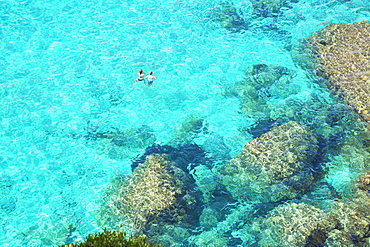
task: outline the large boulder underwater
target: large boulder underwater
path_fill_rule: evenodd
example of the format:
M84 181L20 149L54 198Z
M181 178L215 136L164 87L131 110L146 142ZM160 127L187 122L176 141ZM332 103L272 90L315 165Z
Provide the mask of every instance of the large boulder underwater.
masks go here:
M202 147L192 142L192 138L203 131L203 119L190 117L175 132L174 138L169 143L164 145L154 144L147 147L142 155L135 158L131 165L132 173L114 178L104 193L105 200L97 216L98 220L103 228L117 229L121 227L127 232L134 234L145 234L149 239L167 246L174 242L180 242L187 238L199 225L199 217L202 211L203 202L214 197L213 194L217 193L218 185L214 180L211 185L212 176L205 180L200 176L210 171L212 161ZM206 186L198 186L206 183Z
M318 31L308 38L300 42L292 51L292 55L297 64L307 71L317 77L317 82L322 86L329 88L332 94L342 101L349 104L364 120L370 123L370 69L369 58L370 48L369 44L370 40L370 23L366 21L351 24L337 23L330 24L320 31Z
M167 217L171 217L170 221L180 221L175 217L180 218L185 214L185 209L194 209L196 200L190 193L191 188L187 188L191 178L185 174L183 170L177 167L174 162L170 160L166 154L151 154L146 157L145 162L138 165L131 174L127 175L120 188L116 198L113 199L117 201L117 206L116 210L120 211L131 220L135 228L141 230L151 220L156 216Z
M222 27L233 33L248 29L248 25L239 14L237 8L235 8L232 2L219 2L213 9L213 15L216 21L218 21Z
M309 78L324 90L328 92L336 103L332 105L333 111L327 117L331 124L330 128L322 126L322 133L329 133L324 148L328 158L326 165L326 181L335 187L336 191L343 196L351 195L351 181L359 177L369 168L370 156L370 148L369 93L370 88L368 55L370 51L369 43L370 39L369 29L370 25L367 21L352 23L332 23L308 37L297 42L291 52L294 62L304 70ZM317 129L320 131L320 124Z
M279 15L280 10L283 6L287 7L289 2L296 2L298 1L282 0L253 0L251 1L253 8L253 14L257 16L258 18L277 17L275 16Z
M252 228L245 230L257 237L258 246L326 246L330 247L347 246L370 246L370 208L369 185L369 172L354 182L354 195L348 198L338 199L333 201L330 207L322 209L314 205L303 202L296 202L292 201L280 205L264 216L262 216L253 222Z
M145 161L136 165L133 172L124 177L121 181L117 181L112 184L111 190L107 192L108 199L102 207L100 214L100 223L106 227L115 228L123 226L126 231L135 234L145 234L152 240L161 242L165 244L172 241L179 233L183 238L188 236L190 230L198 225L198 216L201 210L200 206L201 194L194 189L195 185L193 178L181 168L166 153L152 153L145 156Z
M314 159L318 149L316 137L309 129L294 122L289 122L276 127L270 131L253 140L244 146L239 155L228 162L219 169L219 174L221 181L236 200L258 203L265 202L275 202L294 198L310 186L314 179L314 168L311 163Z

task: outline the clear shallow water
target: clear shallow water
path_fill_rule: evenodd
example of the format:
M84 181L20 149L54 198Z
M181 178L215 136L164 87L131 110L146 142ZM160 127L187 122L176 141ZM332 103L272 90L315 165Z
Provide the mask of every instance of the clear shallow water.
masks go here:
M255 19L251 16L252 6L248 1L233 1L239 13L250 26L248 30L232 34L212 18L212 12L218 1L134 1L0 1L0 140L1 202L0 209L0 242L2 246L50 246L60 244L58 235L65 234L69 225L77 227L71 238L77 240L99 229L93 212L99 208L98 200L113 175L131 173L131 160L142 153L143 149L125 150L119 157L109 154L107 144L87 142L85 137L89 128L97 128L102 131L114 128L122 130L145 125L153 130L158 144L164 144L173 138L175 132L189 116L202 116L207 122L210 135L202 136L194 141L201 145L214 136L221 136L230 150L230 156L234 155L253 137L247 134L241 135L238 128L252 126L256 120L251 116L239 114L239 100L235 98L225 98L220 92L234 83L243 79L245 71L251 65L261 63L282 65L296 72L288 96L305 100L313 91L328 98L326 91L319 88L294 64L287 48L290 44L308 36L330 23L344 22L351 23L370 18L369 3L365 1L300 1L288 4L292 7L283 9L275 18ZM140 68L147 73L152 70L158 79L151 88L134 81ZM347 169L338 172L344 180L351 176ZM271 24L290 35L263 27Z

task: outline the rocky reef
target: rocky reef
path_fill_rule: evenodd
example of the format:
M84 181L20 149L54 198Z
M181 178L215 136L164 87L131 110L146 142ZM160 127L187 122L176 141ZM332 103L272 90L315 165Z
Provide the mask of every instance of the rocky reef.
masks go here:
M319 239L318 244L325 241L324 233L326 229L333 228L335 223L333 219L330 218L320 209L310 205L302 203L287 203L279 206L274 209L265 217L261 217L253 223L253 230L258 232L259 246L305 246L309 240L312 245L309 246L321 246L314 244L313 239ZM323 237L324 241L320 241Z
M192 115L187 117L184 121L179 127L180 128L175 129L173 139L168 143L173 146L177 146L183 144L191 143L193 140L195 138L200 134L209 132L208 131L208 125L204 118L205 117L194 116Z
M262 18L269 17L273 17L279 14L280 8L287 4L288 0L252 0L252 5L254 9L253 14L257 16L258 17L264 17Z
M193 177L195 172L194 167L198 165L197 172L199 174L201 167L207 170L207 165L209 161L200 147L194 144L184 144L175 147L168 145L154 145L147 147L144 154L132 163L132 173L124 177L120 176L113 180L109 187L104 194L105 200L97 217L102 228L116 229L122 226L125 231L135 234L144 234L152 240L167 246L174 242L180 242L191 235L191 231L199 226L199 216L202 210L203 190L199 189L197 184ZM212 197L212 192L208 191L217 189L212 185L207 192L207 197Z
M239 32L239 31L248 29L248 25L237 12L237 10L233 5L231 2L221 2L214 8L214 12L213 14L215 17L216 21L218 21L221 25L224 28L231 32Z
M86 136L87 139L91 139L96 146L97 144L97 149L102 152L106 154L111 158L115 159L119 159L124 157L138 149L143 149L148 146L152 144L156 141L156 137L152 128L146 125L142 125L142 126L121 130L117 128L90 128L87 133Z
M351 180L358 178L368 167L370 154L368 149L370 137L369 126L369 111L370 107L369 94L370 87L369 74L369 60L370 49L369 45L370 37L369 31L370 23L365 21L351 24L338 23L329 25L305 39L300 41L292 50L292 56L296 64L303 68L311 79L332 95L333 100L329 108L321 103L322 107L318 107L320 115L316 114L315 120L311 122L316 126L309 125L325 139L323 143L323 151L327 158L326 162L326 180L342 197L347 197L353 194ZM326 116L325 122L319 119L319 115ZM316 106L320 105L314 102Z
M369 44L370 40L370 22L363 21L358 23L348 24L341 23L335 24L330 24L322 30L315 33L310 37L295 48L293 56L298 64L312 72L321 79L317 80L320 84L329 88L333 94L350 105L364 120L370 123L370 97L369 93L370 87L370 67L369 60L370 48Z
M359 178L355 184L353 196L346 198L332 201L331 206L324 209L302 202L291 202L283 204L275 208L267 214L253 222L253 230L245 229L248 233L256 235L259 246L327 246L331 247L342 246L369 246L370 242L370 221L369 172Z
M155 221L157 217L165 218L169 221L180 222L184 217L187 209L191 208L196 201L185 189L185 183L191 183L190 178L179 168L164 154L152 154L147 156L145 162L137 166L133 172L126 177L120 185L116 194L112 196L109 203L105 206L105 210L109 210L112 213L128 219L130 225L132 225L137 232L145 231L149 223Z
M332 247L339 246L370 246L370 200L368 196L359 196L349 199L337 201L331 212L328 212L329 217L336 220L336 224L327 234L327 238L325 241L326 246Z
M291 82L293 73L292 71L285 67L277 65L255 64L246 71L246 76L244 80L237 82L231 87L227 88L223 93L225 97L236 97L240 98L241 102L240 108L243 113L263 120L270 119L270 107L269 102L272 99L280 97L285 98L290 92L286 86Z
M239 155L228 162L219 169L221 183L225 185L235 199L248 202L274 202L293 198L306 189L311 184L314 179L314 175L310 166L310 162L315 156L318 148L316 138L306 127L302 126L292 121L285 124L275 127L270 131L253 140L243 147Z

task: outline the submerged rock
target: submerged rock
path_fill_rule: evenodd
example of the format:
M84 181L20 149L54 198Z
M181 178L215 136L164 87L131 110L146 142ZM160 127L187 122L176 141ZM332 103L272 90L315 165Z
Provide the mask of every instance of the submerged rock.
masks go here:
M315 33L310 37L302 42L294 51L295 60L303 67L311 71L320 78L319 83L329 88L333 93L346 102L370 124L370 65L369 61L370 47L370 23L365 21L351 24L337 23L339 24L330 24L320 31Z
M167 246L174 242L179 242L191 235L191 231L199 226L199 216L202 208L201 202L203 198L201 191L196 189L197 185L189 170L197 164L207 163L204 154L198 146L193 144L189 144L175 148L171 146L167 146L153 145L147 148L145 154L132 164L133 172L112 184L105 194L108 199L104 202L98 216L102 228L110 227L114 229L120 225L123 225L127 232L135 228L136 233L143 233L151 239Z
M137 152L138 149L143 149L148 146L152 144L156 141L156 137L152 128L146 125L142 125L138 127L135 127L122 130L114 127L107 128L95 126L88 125L87 130L85 137L86 139L90 140L93 145L96 145L98 150L103 153L108 155L111 159L120 159L125 157L129 157Z
M205 208L201 216L201 225L205 228L203 232L198 235L191 236L188 240L191 243L196 246L202 247L215 246L254 246L255 241L253 236L249 233L252 227L252 223L257 217L259 213L258 209L264 207L258 204L249 204L231 203L230 210L226 210L227 204L224 208L216 210L209 207ZM225 217L219 217L220 213L225 214ZM225 210L230 212L226 213Z
M325 205L324 209L319 208L302 202L298 203L293 202L284 204L277 207L263 217L259 217L253 224L253 233L257 233L257 237L259 246L326 246L330 247L345 246L370 246L370 208L369 185L369 172L357 180L354 196L342 199L338 199L331 201L330 206ZM251 232L251 230L247 229L245 230Z
M189 197L191 197L185 189L185 184L190 182L188 176L179 168L164 154L152 154L147 156L145 162L141 164L130 174L126 178L120 186L117 194L111 198L112 203L108 206L113 207L115 211L123 216L121 217L127 217L136 229L140 230L144 230L148 223L158 217L171 218L168 220L179 222L185 215L185 207L192 208L192 203L196 200Z
M356 184L357 188L364 191L370 191L370 171L367 171L367 173L359 178Z
M280 11L280 8L284 6L289 1L287 0L251 0L254 10L253 12L256 16L265 18L266 17L272 17L277 16Z
M125 146L133 148L143 148L153 143L156 139L155 135L153 133L153 129L146 125L143 125L137 128L131 128L126 130L122 132L117 133L116 135L111 137L112 139L112 143L113 143L118 146Z
M279 126L275 127L269 132L262 135L258 138L253 140L243 147L239 155L228 162L219 169L221 181L231 193L234 198L240 201L253 202L274 202L293 198L306 189L311 184L314 179L314 174L309 164L316 154L318 148L316 137L306 128L293 121Z
M326 246L330 247L343 246L370 246L370 201L369 196L365 194L359 195L355 196L357 197L336 201L334 206L332 210L328 213L330 218L336 219L336 227L332 229L328 233L328 237L325 242Z
M326 138L325 152L328 156L326 181L333 186L341 196L347 196L352 194L351 185L351 180L368 167L369 162L370 118L370 100L369 96L370 86L370 67L369 60L370 48L369 44L370 38L370 23L366 22L347 24L341 23L328 25L322 30L315 33L310 37L300 42L291 52L295 62L308 72L316 83L328 89L337 101L343 102L346 107L337 104L326 110L326 123L321 124L322 121L312 121L316 125L315 129Z
M227 29L228 31L235 32L239 32L239 31L248 29L248 25L237 12L236 8L231 4L233 3L225 2L220 2L214 9L214 14L217 21L219 21L223 28Z
M292 71L285 67L277 65L256 64L246 71L246 78L242 81L236 82L233 86L228 88L224 91L224 95L237 97L241 99L241 103L240 107L243 113L264 120L269 119L271 110L270 108L269 101L274 98L284 98L290 93L287 89L286 85L290 83L292 78Z
M328 236L328 229L334 228L335 224L335 220L331 218L320 209L310 205L302 203L288 203L277 207L264 217L261 217L253 223L253 230L258 232L259 246L285 246L289 247L296 246L322 246Z
M191 143L193 140L195 138L200 134L209 132L208 131L208 125L203 117L190 116L185 119L185 120L178 129L175 129L175 134L173 138L170 142L170 144L174 146L178 145Z

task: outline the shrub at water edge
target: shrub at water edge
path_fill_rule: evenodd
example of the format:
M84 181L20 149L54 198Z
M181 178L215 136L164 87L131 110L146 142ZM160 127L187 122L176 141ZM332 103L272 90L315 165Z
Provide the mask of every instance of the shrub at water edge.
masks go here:
M82 242L65 245L62 247L162 247L162 245L158 245L153 243L150 243L145 236L141 236L137 235L133 237L127 238L126 233L118 230L114 231L110 231L104 230L104 232L96 234L91 234L87 236L86 240Z

